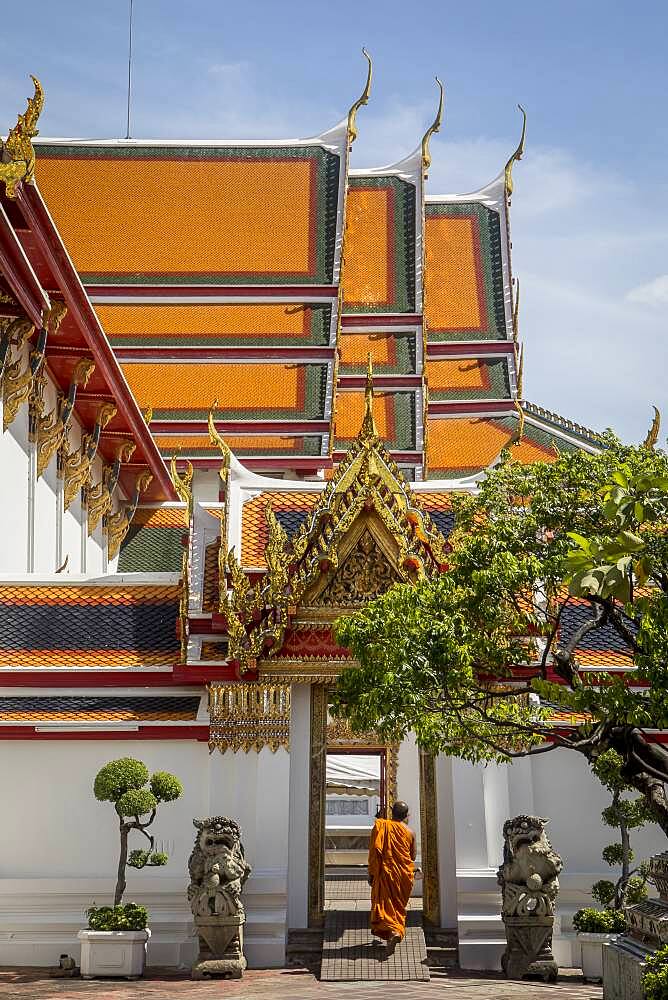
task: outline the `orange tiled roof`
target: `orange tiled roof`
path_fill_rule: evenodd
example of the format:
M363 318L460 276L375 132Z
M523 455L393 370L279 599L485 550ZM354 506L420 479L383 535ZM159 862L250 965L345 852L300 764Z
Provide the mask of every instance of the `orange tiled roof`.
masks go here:
M157 411L208 411L214 399L220 399L226 410L246 412L257 411L257 419L276 410L301 412L304 408L305 390L305 366L269 363L250 364L196 363L159 365L160 377L156 377L157 364L153 363L133 363L121 365L130 388L141 407L152 406L155 418Z
M156 344L174 345L196 341L205 344L283 344L308 345L313 339L317 343L327 343L329 339L329 306L313 306L290 303L280 304L233 304L112 304L96 305L95 309L109 339L117 347L149 341Z
M335 428L335 438L345 440L356 439L363 421L365 409L365 396L363 391L337 392ZM379 435L383 440L393 436L394 418L394 397L388 393L377 392L374 396L373 405L373 413Z
M200 700L199 696L182 696L172 697L158 696L68 695L48 696L31 695L27 696L0 696L0 722L80 722L173 721L192 721L196 718Z
M65 586L33 585L7 585L0 583L0 607L15 605L27 606L34 605L59 607L65 605L82 606L134 606L138 604L160 604L178 599L180 585L99 586L88 584Z
M268 537L265 513L268 502L277 516L284 512L293 512L304 515L311 511L317 504L320 494L316 492L297 492L267 491L245 502L242 509L242 536L241 561L244 566L262 567L266 565L264 552Z
M508 445L517 426L515 418L461 417L452 417L428 420L428 470L431 477L471 473L487 467L497 459L504 447ZM556 453L548 447L532 440L527 432L520 444L513 447L512 459L524 463L556 460Z
M453 360L428 360L426 364L427 379L430 391L467 390L489 390L491 386L488 369L484 361L477 359L466 358Z
M427 219L425 231L426 256L425 265L425 317L430 329L476 329L480 327L483 317L479 276L479 253L473 219L439 217Z
M132 519L132 527L144 526L152 528L180 528L185 529L184 515L186 510L185 504L182 508L174 507L138 507Z
M178 275L223 274L234 276L281 275L304 278L314 272L315 216L311 206L317 197L318 173L314 158L268 157L164 157L151 149L146 156L69 153L56 146L39 149L39 187L77 270L85 275L113 274Z
M351 187L348 193L346 212L346 255L343 285L346 304L363 304L369 306L378 306L393 300L393 248L390 243L394 193L392 189L375 187L361 188Z
M232 451L241 453L248 450L269 451L279 451L283 453L300 452L303 438L286 435L226 435L224 439ZM181 450L186 455L192 451L208 450L217 451L217 446L212 445L208 435L155 435L155 441L161 451L174 452Z

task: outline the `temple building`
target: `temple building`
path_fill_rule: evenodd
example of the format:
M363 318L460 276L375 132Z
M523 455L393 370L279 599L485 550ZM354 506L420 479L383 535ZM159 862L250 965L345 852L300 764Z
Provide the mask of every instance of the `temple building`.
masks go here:
M111 758L136 757L182 778L185 795L159 815L158 841L171 856L166 868L129 875L129 898L146 903L151 913L150 963L187 966L195 953L185 889L194 818L224 814L238 819L253 872L246 889L246 952L251 966L282 966L296 932L317 931L323 925L325 870L339 848L356 864L363 811L398 796L411 805L425 877L422 913L431 926L458 930L460 963L467 968L496 968L504 945L497 880L504 819L521 812L551 816L550 837L566 861L554 950L561 965L576 964L569 916L589 899L606 833L597 821L606 796L581 761L559 754L484 768L419 752L412 738L390 746L373 733L355 734L328 714L328 693L351 656L332 639L332 622L394 584L446 572L452 492L472 489L508 448L517 462L553 461L558 451L599 449L599 434L523 399L518 280L512 274L510 216L515 166L524 151L524 136L495 179L473 194L441 196L428 191L431 137L441 126L443 103L412 154L389 167L351 169L350 153L370 91L371 69L363 93L340 123L312 139L258 142L35 139L44 95L39 84L0 156L0 340L3 549L0 561L0 741L5 789L0 964L54 965L62 951L75 955L87 905L109 901L117 857L114 810L91 795L94 775ZM612 647L580 651L584 666L620 668L620 654ZM365 761L346 777L345 754ZM327 776L328 752L340 770Z

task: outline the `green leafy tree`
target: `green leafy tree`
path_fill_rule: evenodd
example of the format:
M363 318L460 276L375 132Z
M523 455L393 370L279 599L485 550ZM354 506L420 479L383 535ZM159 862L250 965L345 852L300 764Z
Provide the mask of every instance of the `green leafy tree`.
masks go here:
M126 887L126 867L141 869L145 866L157 866L167 864L168 857L164 852L154 852L154 836L146 831L155 819L159 803L173 801L180 797L184 788L178 778L167 772L156 772L151 777L144 763L133 758L124 758L108 762L98 773L94 782L94 794L97 800L113 802L119 819L120 851L114 900L114 907L120 906ZM138 830L148 841L148 849L132 851L129 855L128 837L131 830Z
M624 447L609 433L599 454L561 453L553 464L519 465L510 454L484 479L476 495L453 496L455 520L449 569L435 579L395 587L336 625L337 640L353 652L360 666L343 671L334 694L334 711L348 717L355 729L377 728L388 738L400 738L412 729L423 747L474 761L503 760L565 748L581 753L592 767L601 755L613 749L621 758L620 779L641 793L652 816L668 835L668 802L663 784L668 778L668 751L645 737L645 729L668 729L668 458L652 449ZM629 672L597 673L581 669L579 650L607 646L613 636ZM574 729L550 724L550 702L588 720Z

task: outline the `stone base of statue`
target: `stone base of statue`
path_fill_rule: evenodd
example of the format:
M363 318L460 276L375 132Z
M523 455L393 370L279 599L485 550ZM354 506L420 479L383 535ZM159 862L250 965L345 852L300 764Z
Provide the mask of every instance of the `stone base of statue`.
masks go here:
M243 952L243 925L245 921L245 915L238 914L225 917L221 916L199 917L195 918L195 925L199 938L199 951L198 960L192 968L192 979L202 979L212 977L240 979L247 965Z
M668 943L668 852L651 857L649 879L660 892L661 899L649 899L624 909L629 930L603 949L603 976L604 1000L643 1000L644 994L641 981L646 961L659 948Z
M557 980L558 967L552 953L553 916L548 916L541 918L534 918L529 921L518 917L504 917L507 946L501 960L502 968L508 979L518 980L528 976L540 977L546 982L553 982Z

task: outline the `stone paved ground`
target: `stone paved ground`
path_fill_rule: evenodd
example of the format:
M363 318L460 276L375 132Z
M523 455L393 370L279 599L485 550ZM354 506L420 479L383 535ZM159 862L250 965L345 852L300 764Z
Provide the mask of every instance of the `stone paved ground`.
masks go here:
M393 1000L602 1000L602 989L598 986L584 984L579 976L566 974L554 986L537 983L511 983L497 976L451 970L433 971L431 981L419 983L320 983L308 973L286 970L248 971L242 981L193 982L181 974L151 969L144 980L135 982L113 981L54 980L46 977L46 970L0 969L0 997L21 1000L147 1000L386 1000L389 989Z

